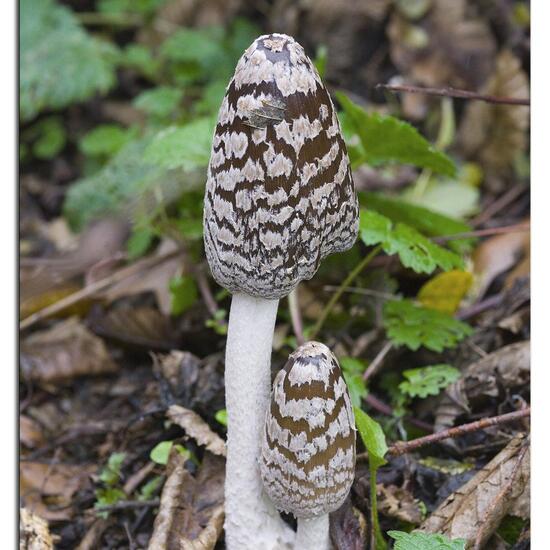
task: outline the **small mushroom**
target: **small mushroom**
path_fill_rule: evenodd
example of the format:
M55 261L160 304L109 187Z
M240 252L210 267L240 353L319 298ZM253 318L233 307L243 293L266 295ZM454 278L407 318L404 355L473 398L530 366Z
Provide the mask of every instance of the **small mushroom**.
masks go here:
M293 353L274 381L270 407L266 416L260 463L260 470L266 492L279 510L291 513L298 518L298 529L295 548L302 550L326 550L330 548L329 529L329 513L336 510L341 506L349 492L354 478L356 437L354 416L348 389L337 360L326 345L316 342L307 342Z
M206 256L214 279L233 294L229 319L225 365L226 404L228 419L225 501L225 538L229 550L280 549L290 542L288 529L262 491L258 462L260 437L270 392L270 363L273 334L279 299L289 294L302 280L312 278L324 256L349 249L356 240L358 229L358 203L353 184L348 156L332 101L316 70L300 45L291 37L281 34L259 36L244 53L228 86L219 113L209 165L204 204L204 240Z

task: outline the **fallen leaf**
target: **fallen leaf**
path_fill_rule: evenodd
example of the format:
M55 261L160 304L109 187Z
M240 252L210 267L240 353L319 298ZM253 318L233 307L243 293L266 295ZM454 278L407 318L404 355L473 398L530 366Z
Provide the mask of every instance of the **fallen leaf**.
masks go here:
M447 387L436 410L434 427L437 432L452 426L457 416L471 411L472 405L478 401L498 397L504 390L527 385L530 379L530 341L524 341L503 347L468 366L464 371L460 379Z
M204 416L209 416L213 411L221 409L225 406L224 396L223 361L223 355L218 353L200 359L189 352L175 350L165 355L153 354L153 368L155 373L159 378L159 385L160 393L169 404L176 403L193 410Z
M19 468L20 475L19 482L21 498L26 508L48 520L57 521L70 519L72 511L70 505L73 494L88 484L91 475L96 471L96 467L92 465L53 464L21 461Z
M33 333L22 342L21 349L21 370L23 379L44 383L59 383L80 376L111 373L117 370L117 366L111 358L103 341L88 330L76 317L72 317L46 330Z
M343 505L329 516L331 540L334 546L334 550L362 550L366 548L367 534L367 522L362 512L351 505L351 497L347 497Z
M53 550L53 540L48 527L48 522L25 508L21 508L19 514L19 550Z
M159 510L155 519L153 533L147 550L212 550L222 532L224 516L223 505L225 463L221 458L206 452L196 479L184 467L185 459L179 452L172 451L168 467L168 477L163 488Z
M427 86L452 86L458 88L475 89L485 81L489 75L493 65L496 48L496 42L486 22L478 17L472 16L472 11L466 0L436 0L427 15L419 21L412 22L398 12L394 12L387 27L387 32L390 42L390 54L393 62L402 74L411 80Z
M159 263L151 268L141 272L138 267L139 263L147 265L151 261L149 257L142 259L135 263L136 269L136 274L111 287L103 293L103 297L110 302L126 296L131 296L147 292L153 292L155 296L160 309L165 316L170 316L171 310L171 297L169 289L169 284L171 279L182 272L183 268L183 263L181 257L176 256ZM178 246L175 242L169 239L164 239L160 244L154 255L161 256L177 250Z
M511 441L493 460L484 467L468 482L444 501L421 526L419 530L430 533L440 533L452 539L462 538L467 540L466 548L471 548L477 540L480 549L498 526L501 520L513 506L514 502L526 491L530 481L530 455L528 438L519 435Z
M418 299L423 306L450 314L454 314L457 310L470 287L473 281L472 274L465 271L453 270L438 274L431 279L422 286L417 296Z
M476 159L487 172L504 175L516 159L519 153L525 151L527 144L527 132L529 125L529 106L523 106L495 104L474 101L467 104L458 133L458 141L461 149L467 158ZM504 50L498 55L492 76L480 90L482 94L524 99L529 97L529 84L527 76L522 69L520 60L508 50Z
M483 297L494 280L501 274L509 270L518 264L518 261L528 253L530 240L530 231L523 231L519 232L512 232L492 237L486 240L479 245L473 253L474 273L474 281L472 293L475 298L479 299Z
M415 525L419 525L423 519L422 512L419 501L407 490L394 485L390 485L386 486L382 484L377 484L377 493L379 497L378 504L379 510L383 515L401 520Z
M173 405L169 407L167 414L168 418L185 430L188 436L196 440L199 445L205 446L207 450L216 455L221 456L226 456L226 451L225 442L216 434L200 416L193 411L177 405Z
M41 427L35 420L25 415L20 415L19 420L19 424L20 442L27 447L34 448L41 446L45 440Z
M145 306L135 306L124 303L111 308L103 314L92 315L90 325L94 332L102 337L112 339L124 344L145 348L147 350L170 350L178 346L178 339L169 319L156 308Z

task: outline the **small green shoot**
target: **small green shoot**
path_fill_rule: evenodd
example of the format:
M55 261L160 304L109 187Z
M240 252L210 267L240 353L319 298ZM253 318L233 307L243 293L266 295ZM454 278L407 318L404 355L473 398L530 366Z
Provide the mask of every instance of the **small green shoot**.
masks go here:
M466 544L466 540L462 539L455 539L451 540L440 534L434 534L418 532L413 532L409 533L398 531L388 531L387 534L396 541L394 546L394 550L465 550Z

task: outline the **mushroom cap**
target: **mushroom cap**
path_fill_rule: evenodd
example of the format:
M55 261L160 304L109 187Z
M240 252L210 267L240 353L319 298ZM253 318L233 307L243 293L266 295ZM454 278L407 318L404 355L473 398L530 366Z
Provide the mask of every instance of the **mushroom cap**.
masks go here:
M228 86L219 113L208 170L204 210L204 238L206 254L213 276L218 283L232 292L244 292L256 297L275 299L285 296L302 280L311 278L317 270L321 260L329 254L349 249L355 242L358 230L358 205L347 152L332 101L315 68L301 46L291 37L281 34L271 34L257 38L239 60L234 76Z
M356 433L354 417L349 393L336 358L326 346L317 342L307 342L293 353L274 381L270 408L267 412L260 457L260 469L265 491L278 509L302 518L309 518L332 512L341 506L350 490L354 478Z

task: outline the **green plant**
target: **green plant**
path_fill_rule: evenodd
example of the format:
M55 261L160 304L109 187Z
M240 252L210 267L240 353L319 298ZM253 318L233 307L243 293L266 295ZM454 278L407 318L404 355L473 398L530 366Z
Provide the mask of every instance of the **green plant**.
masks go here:
M97 511L97 515L103 518L108 518L109 511L102 511L101 508L112 505L126 497L125 493L119 486L122 465L126 457L126 453L112 453L109 458L107 464L100 472L99 479L104 486L95 490L96 501L94 507Z
M388 531L388 535L395 540L394 550L465 550L466 541L463 539L455 539L451 540L444 536L439 534L435 534L418 532L413 532L409 533L398 531Z
M378 517L377 504L376 478L378 469L386 463L385 456L388 450L384 433L380 425L367 414L358 407L354 407L354 412L356 425L364 445L368 453L369 467L370 500L371 512L372 535L371 539L375 544L377 550L384 550L387 546L380 529Z
M404 394L410 397L417 397L424 398L430 395L438 395L440 391L460 378L460 371L452 366L445 364L437 364L439 365L428 366L421 368L404 370L403 375L406 380L399 384L399 390Z

